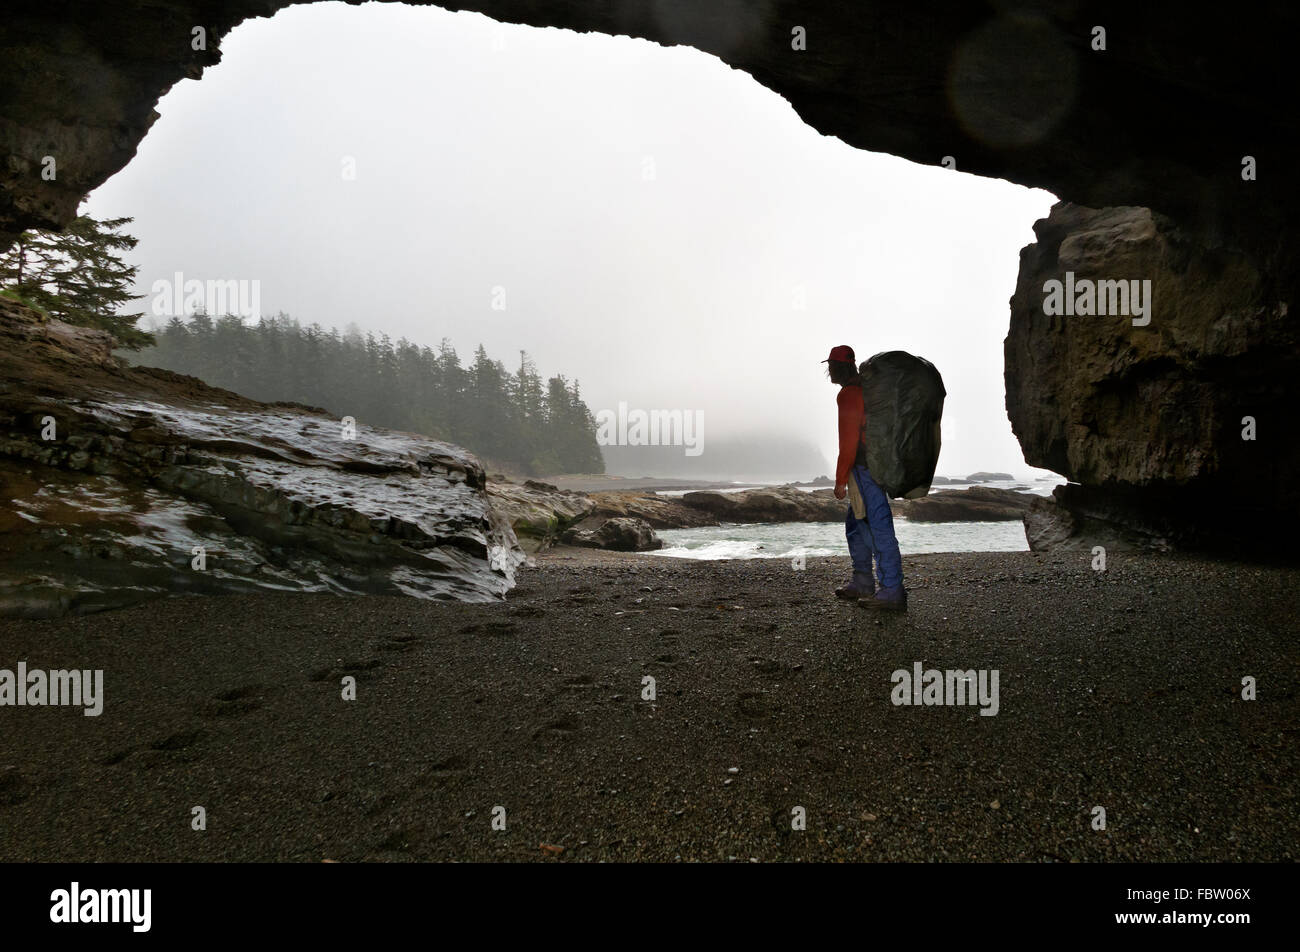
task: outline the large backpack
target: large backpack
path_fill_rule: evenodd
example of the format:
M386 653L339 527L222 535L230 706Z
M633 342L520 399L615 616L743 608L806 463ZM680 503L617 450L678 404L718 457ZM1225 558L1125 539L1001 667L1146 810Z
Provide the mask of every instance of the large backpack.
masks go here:
M859 369L866 415L864 435L867 465L872 477L890 497L918 498L929 492L941 447L940 421L946 392L939 372L929 361L902 351L878 353L861 364Z

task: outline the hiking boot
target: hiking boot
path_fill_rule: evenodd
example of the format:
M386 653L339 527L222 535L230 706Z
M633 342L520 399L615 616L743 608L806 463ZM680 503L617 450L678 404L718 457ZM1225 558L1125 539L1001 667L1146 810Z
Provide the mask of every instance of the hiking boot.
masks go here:
M907 594L905 590L901 590L897 593L890 593L882 590L873 597L860 598L858 602L859 607L882 611L906 612L907 608Z
M853 575L853 580L847 585L835 590L835 595L840 598L848 600L870 598L875 594L875 585L871 574L855 571Z

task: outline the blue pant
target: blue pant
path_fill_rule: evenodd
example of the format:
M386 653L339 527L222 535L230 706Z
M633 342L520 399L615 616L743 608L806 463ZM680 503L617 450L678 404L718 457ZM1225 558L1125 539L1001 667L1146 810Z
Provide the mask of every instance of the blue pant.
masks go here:
M895 535L891 511L887 495L871 476L867 467L858 465L851 472L851 478L855 479L866 506L866 520L856 520L851 504L848 510L846 520L846 537L855 572L872 575L872 560L874 555L881 595L892 598L902 591L903 582L900 549Z

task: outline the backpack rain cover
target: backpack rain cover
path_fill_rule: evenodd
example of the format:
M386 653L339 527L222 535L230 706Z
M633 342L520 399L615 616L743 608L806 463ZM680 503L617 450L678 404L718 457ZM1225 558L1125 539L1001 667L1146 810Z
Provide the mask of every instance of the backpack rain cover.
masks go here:
M877 353L859 366L866 417L865 438L867 465L872 477L890 497L919 498L929 492L940 452L941 440L940 422L946 392L939 372L929 361L902 351Z

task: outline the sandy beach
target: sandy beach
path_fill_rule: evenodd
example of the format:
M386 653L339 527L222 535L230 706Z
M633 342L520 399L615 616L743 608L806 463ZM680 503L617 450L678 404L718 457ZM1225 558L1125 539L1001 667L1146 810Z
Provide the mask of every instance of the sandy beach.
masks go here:
M1114 557L1106 575L1092 572L1087 554L996 553L904 557L913 602L908 615L880 617L828 595L845 569L845 559L811 559L803 572L782 561L696 562L558 548L539 557L504 604L472 605L399 598L267 594L177 598L91 616L0 623L0 666L103 668L106 704L99 718L68 708L0 708L0 860L524 861L1293 860L1300 832L1296 801L1298 571L1169 557ZM1000 707L995 717L971 707L910 707L891 704L891 672L913 666L1000 671ZM1257 679L1258 701L1241 700L1242 677ZM206 809L207 830L191 829L192 807ZM346 676L357 678L357 700L340 697ZM1106 808L1106 830L1092 829L1094 806ZM642 700L645 676L655 678L656 700ZM791 829L795 807L805 810L806 830ZM505 830L493 830L494 807L505 807Z

